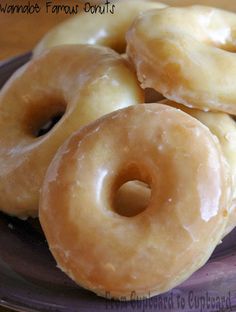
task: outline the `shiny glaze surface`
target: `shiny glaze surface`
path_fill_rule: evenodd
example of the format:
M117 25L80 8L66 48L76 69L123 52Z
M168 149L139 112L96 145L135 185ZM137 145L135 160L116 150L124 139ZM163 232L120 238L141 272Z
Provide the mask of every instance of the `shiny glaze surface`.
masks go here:
M224 236L228 234L236 225L236 169L236 126L235 122L232 117L227 114L218 112L207 112L201 111L197 109L187 108L186 106L167 100L163 100L161 103L175 107L187 113L200 121L209 128L212 133L217 137L219 141L224 155L229 165L229 169L232 176L232 198L233 202L231 206L229 220L225 231Z
M227 220L228 193L231 186L226 166L218 143L208 129L195 119L180 111L161 104L144 104L130 107L107 115L75 133L57 152L47 172L43 185L40 202L40 220L51 251L56 259L59 267L80 285L93 291L101 296L106 296L106 292L118 299L124 295L128 301L133 290L140 296L155 295L171 289L186 279L207 261L222 236ZM135 179L145 182L151 187L151 198L147 209L134 217L125 217L118 214L113 209L112 200L122 183Z
M142 102L145 96L139 85L134 72L129 63L109 48L90 46L70 45L55 48L25 65L17 71L5 85L1 91L0 96L0 202L1 210L12 215L23 217L30 215L37 215L39 192L46 169L58 148L71 133L86 124L111 111ZM62 117L56 125L47 133L37 138L35 132L54 115L62 112Z
M235 13L225 11L209 7L201 6L194 6L183 8L175 8L171 7L162 9L145 12L135 22L130 29L127 36L128 46L127 51L129 56L133 61L137 70L139 79L144 88L149 87L153 88L162 94L167 98L190 107L195 107L204 110L211 110L227 112L232 114L236 113L236 93L233 82L236 74L236 58L234 52L236 51L235 40L236 17Z
M34 51L34 55L37 55L46 49L61 44L92 44L109 46L111 48L119 52L124 52L126 47L125 34L135 18L142 12L150 9L167 7L166 5L156 1L134 0L127 0L123 1L115 2L114 13L102 14L97 13L97 14L82 13L60 24L47 33L40 42L39 42Z

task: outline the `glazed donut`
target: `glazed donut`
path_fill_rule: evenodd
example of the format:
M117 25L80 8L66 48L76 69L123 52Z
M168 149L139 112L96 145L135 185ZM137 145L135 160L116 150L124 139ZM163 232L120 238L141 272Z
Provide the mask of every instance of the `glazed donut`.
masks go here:
M236 51L235 38L236 14L210 7L198 6L183 8L173 8L171 7L160 10L153 10L143 13L135 22L128 32L127 37L127 51L130 58L134 63L136 67L139 79L143 88L151 87L162 94L167 98L190 107L194 107L203 110L221 111L234 114L236 113L236 90L234 86L234 78L236 75L236 55L230 52Z
M155 1L135 0L128 0L115 3L114 14L94 14L82 13L63 22L47 33L34 49L34 55L38 55L48 48L63 44L94 44L107 46L119 52L124 52L126 47L125 34L135 18L140 13L149 9L166 7L166 5Z
M161 103L180 109L183 111L196 118L209 128L212 133L217 137L219 141L224 155L230 167L230 171L232 175L232 187L233 193L232 195L233 203L231 207L228 223L225 231L223 236L226 236L236 225L236 126L235 122L232 117L227 114L223 113L215 112L205 112L195 109L191 109L184 106L168 100L162 100Z
M208 129L195 119L179 110L160 104L145 104L134 106L117 111L103 117L72 135L57 152L47 172L43 185L40 200L39 217L50 248L60 268L79 284L101 296L112 298L130 300L134 292L140 298L165 292L183 281L206 262L222 235L227 221L228 192L231 186L226 164L218 143ZM132 180L138 180L148 184L151 189L151 198L148 207L141 213L133 217L126 217L118 214L113 208L112 202L116 192L122 184Z
M129 63L123 59L120 55L108 48L85 45L70 45L53 48L32 61L16 72L0 93L0 209L8 214L20 217L37 216L39 191L47 168L57 149L73 131L105 114L117 109L144 102L144 94ZM63 115L57 124L47 134L39 133L39 129L54 117L59 115Z

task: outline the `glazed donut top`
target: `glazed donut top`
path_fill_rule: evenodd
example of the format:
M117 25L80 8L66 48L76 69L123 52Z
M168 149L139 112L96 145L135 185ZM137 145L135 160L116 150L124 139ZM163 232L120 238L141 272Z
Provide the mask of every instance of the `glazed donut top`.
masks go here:
M233 82L236 75L236 55L230 52L236 51L235 38L236 40L236 15L233 13L209 7L199 6L194 6L183 8L174 8L170 7L160 10L154 10L143 13L134 23L127 35L128 45L128 54L136 65L139 78L144 88L150 87L155 89L169 99L190 107L195 107L204 110L218 110L230 113L236 113L236 90Z
M134 106L117 111L103 117L72 135L58 151L47 172L41 195L40 206L40 220L51 250L60 268L78 283L102 296L109 290L112 297L119 298L125 295L128 301L133 290L140 296L154 295L167 290L186 279L207 260L221 237L228 218L226 208L228 203L227 192L230 185L221 151L210 131L197 120L179 110L161 104L143 104ZM113 208L112 201L118 188L124 183L136 179L145 182L151 187L151 198L148 207L141 213L133 217L125 217L118 214Z
M34 50L34 55L37 55L46 49L57 45L66 44L94 44L107 46L119 52L125 52L126 43L125 38L125 34L128 29L135 18L140 13L149 9L166 7L166 5L155 1L133 0L128 0L126 1L120 1L115 4L114 14L110 14L104 15L83 13L71 18L57 26L48 33L45 36L38 44Z
M31 61L13 75L0 92L0 209L11 215L26 217L30 215L37 216L39 191L47 168L57 149L72 132L106 114L117 109L142 102L144 98L143 90L139 86L134 70L127 61L114 51L108 48L88 45L70 45L55 47ZM61 118L50 131L42 135L38 135L38 130L59 113Z
M209 128L212 133L217 137L220 143L222 150L224 156L229 165L229 169L232 176L232 195L229 197L232 197L232 203L229 210L229 219L223 237L227 235L236 225L236 124L232 117L227 114L218 112L205 112L197 109L187 108L186 106L173 102L169 100L162 100L161 103L180 109L185 112L192 116L200 121Z

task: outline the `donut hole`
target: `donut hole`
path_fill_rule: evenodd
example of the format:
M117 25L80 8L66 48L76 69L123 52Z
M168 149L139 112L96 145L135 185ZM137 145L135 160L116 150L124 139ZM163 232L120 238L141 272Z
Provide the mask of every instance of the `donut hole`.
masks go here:
M52 116L48 118L48 120L43 123L39 128L39 129L35 131L34 135L35 137L39 137L45 135L47 133L57 124L64 114L64 112L60 112L62 113L57 113Z
M41 106L36 104L31 106L25 117L24 123L26 124L26 130L29 134L35 138L41 137L51 131L54 127L61 119L65 113L66 109L66 104L62 101L49 100L45 100Z
M143 212L148 206L150 202L151 194L151 189L148 184L137 180L133 180L125 183L120 186L116 192L114 198L113 206L116 213L122 216L129 217L133 217Z

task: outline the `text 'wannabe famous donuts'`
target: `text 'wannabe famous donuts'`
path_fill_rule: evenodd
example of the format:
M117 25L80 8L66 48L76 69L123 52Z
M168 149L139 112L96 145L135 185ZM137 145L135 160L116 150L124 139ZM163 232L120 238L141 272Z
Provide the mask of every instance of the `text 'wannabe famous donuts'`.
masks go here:
M37 215L39 191L47 168L58 148L71 133L90 122L109 112L134 104L143 103L144 95L139 85L134 72L129 63L117 53L108 48L83 45L69 45L56 47L30 62L22 68L17 71L1 91L0 98L0 209L9 214L22 217ZM42 131L44 126L50 123L52 119L60 120L47 134Z
M162 94L169 99L187 106L207 110L219 111L236 114L236 90L234 84L234 79L236 75L236 57L234 53L236 51L235 38L236 14L215 8L200 6L191 6L193 7L179 8L170 7L158 10L152 10L145 12L134 22L127 35L127 51L130 58L136 66L138 76L141 83L144 88L151 87Z
M101 296L106 296L107 291L114 298L126 297L128 301L133 290L140 296L154 295L169 290L187 278L206 262L222 236L228 217L227 207L229 203L228 193L230 182L226 165L218 142L207 128L194 118L174 108L159 104L144 104L129 107L112 113L103 117L72 135L57 152L47 172L43 185L40 202L40 220L50 248L60 268L79 284ZM132 180L139 180L148 184L152 190L150 202L144 211L132 217L121 216L114 208L113 203L116 192L122 184Z

